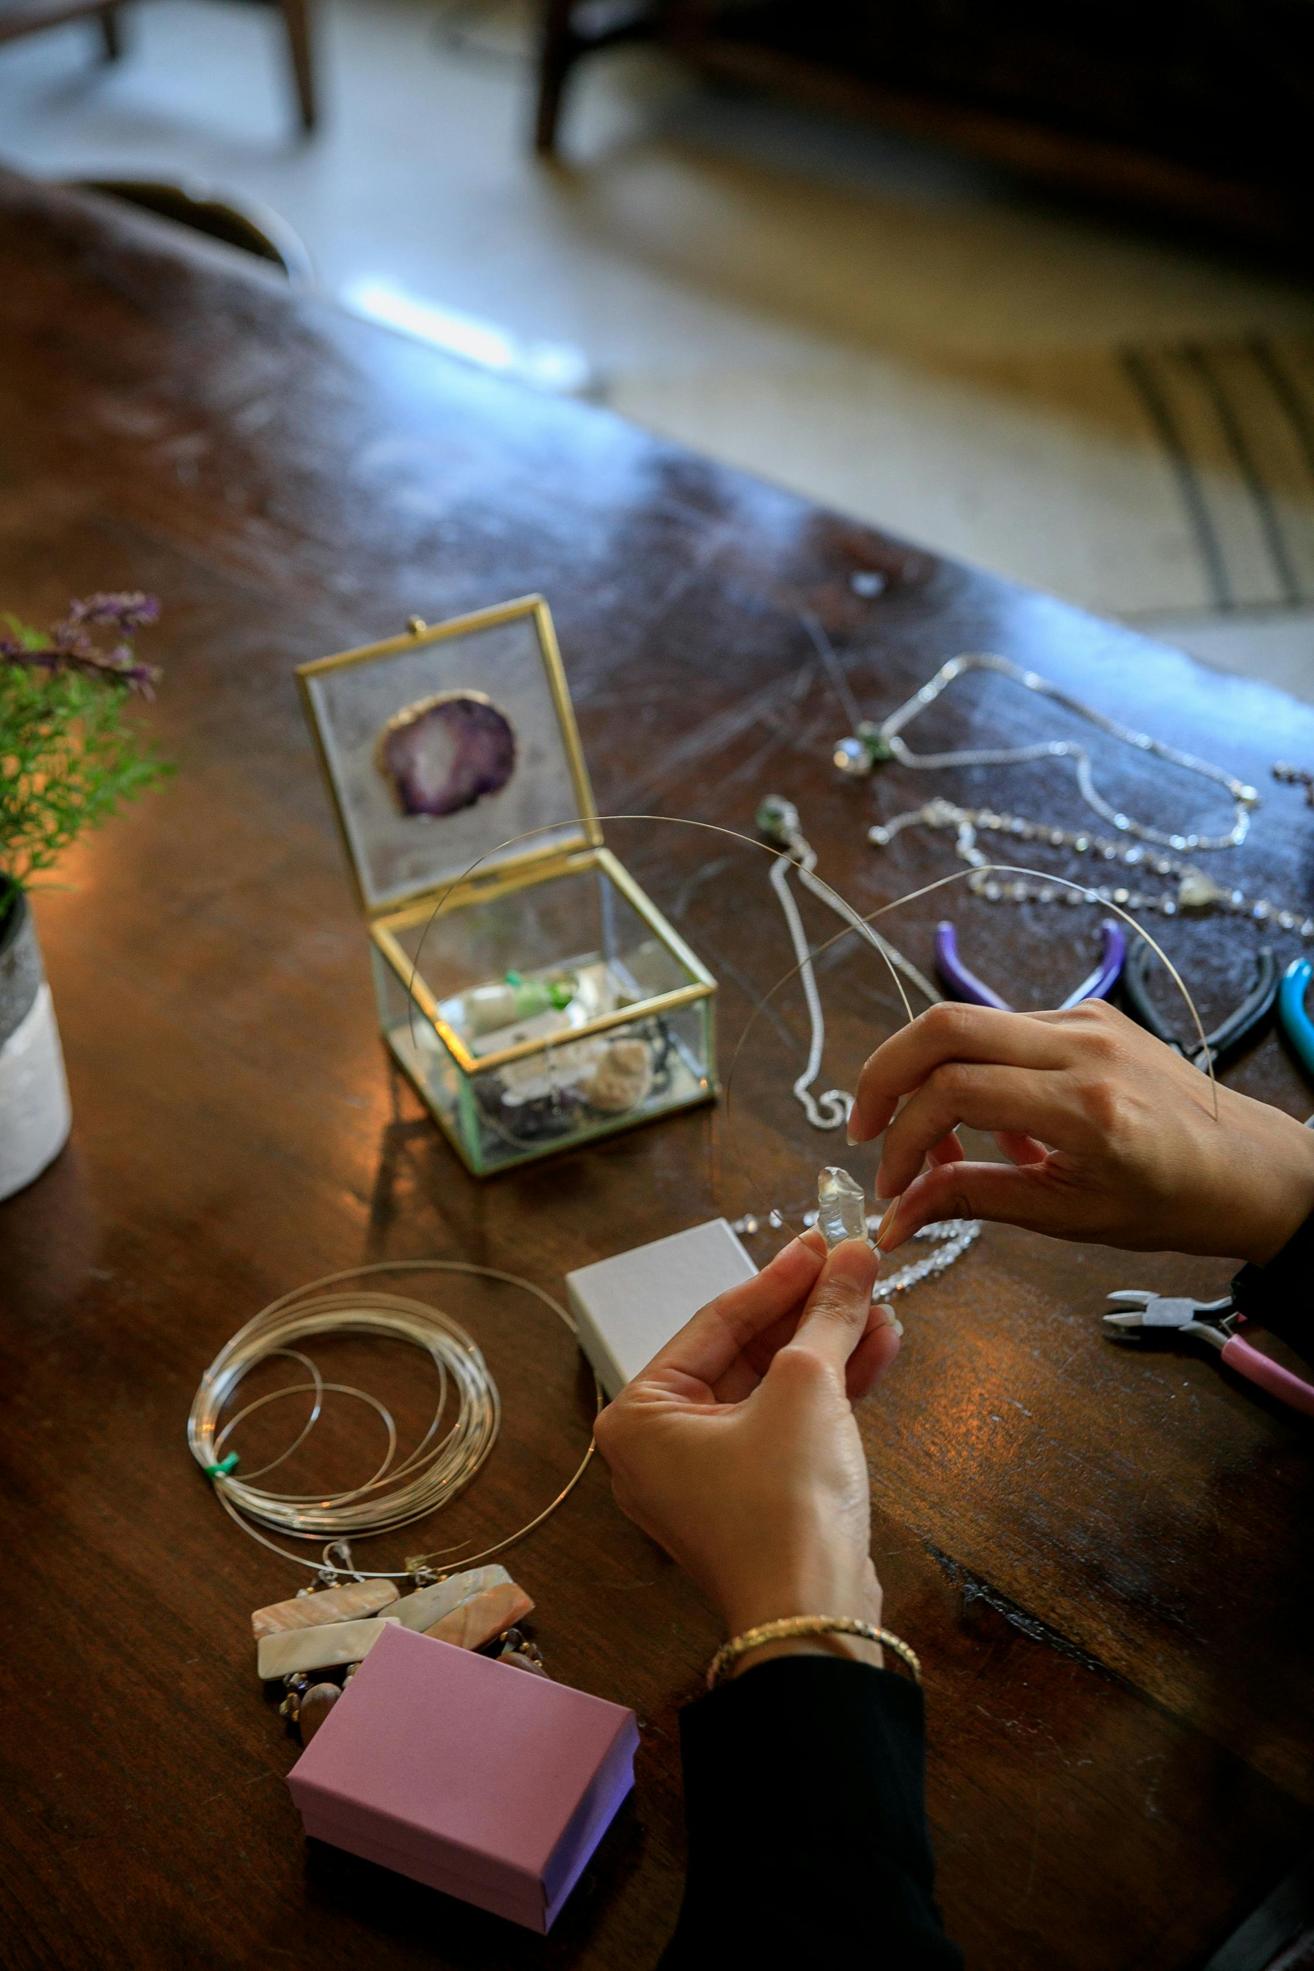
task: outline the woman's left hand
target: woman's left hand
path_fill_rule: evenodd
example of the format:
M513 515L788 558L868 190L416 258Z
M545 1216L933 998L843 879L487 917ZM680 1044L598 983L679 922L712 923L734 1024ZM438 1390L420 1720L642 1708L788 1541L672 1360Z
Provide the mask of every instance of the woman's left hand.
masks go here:
M879 1260L866 1242L848 1241L827 1255L819 1232L787 1245L760 1274L705 1306L599 1416L595 1433L621 1508L671 1555L720 1609L730 1635L786 1615L841 1615L879 1624L881 1595L870 1558L870 1507L866 1459L851 1406L888 1369L900 1345L891 1314L870 1302Z

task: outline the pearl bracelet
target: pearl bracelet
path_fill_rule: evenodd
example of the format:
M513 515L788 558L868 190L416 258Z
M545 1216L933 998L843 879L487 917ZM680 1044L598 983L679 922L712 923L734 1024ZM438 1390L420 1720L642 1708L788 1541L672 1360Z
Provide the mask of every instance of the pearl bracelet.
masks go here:
M849 1635L881 1646L889 1650L901 1660L917 1684L921 1683L920 1659L908 1644L888 1630L856 1618L823 1616L794 1616L775 1620L751 1628L723 1644L711 1661L707 1674L707 1686L709 1690L721 1681L730 1667L749 1651L773 1642L833 1634Z

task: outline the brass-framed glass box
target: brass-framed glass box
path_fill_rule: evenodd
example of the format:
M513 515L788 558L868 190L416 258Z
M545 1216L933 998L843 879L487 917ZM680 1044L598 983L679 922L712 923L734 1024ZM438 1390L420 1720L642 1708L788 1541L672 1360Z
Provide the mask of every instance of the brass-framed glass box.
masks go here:
M715 1088L713 978L604 843L549 611L542 597L532 596L431 627L415 619L400 637L302 665L297 677L366 918L383 1037L393 1056L472 1173L485 1176L709 1099Z

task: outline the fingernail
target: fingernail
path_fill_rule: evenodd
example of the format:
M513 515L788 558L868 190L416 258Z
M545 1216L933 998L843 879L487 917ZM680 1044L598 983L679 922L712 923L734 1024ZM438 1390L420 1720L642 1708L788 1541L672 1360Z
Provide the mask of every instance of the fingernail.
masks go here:
M823 1255L825 1251L824 1239L816 1228L812 1228L794 1238L777 1252L770 1263L774 1264L803 1252L814 1258Z
M883 1318L884 1324L892 1328L897 1336L902 1337L904 1331L902 1323L897 1316L892 1306L887 1303L879 1303L874 1311Z
M860 1125L855 1125L856 1109L850 1111L846 1126L846 1141L850 1146L854 1146L866 1140L860 1129Z
M875 1242L878 1249L882 1246L885 1237L891 1228L897 1209L899 1200L897 1198L890 1203L885 1212L876 1233Z
M873 1185L874 1193L878 1200L885 1192L885 1168L883 1160L876 1173Z
M869 1292L877 1270L878 1262L876 1253L866 1240L848 1239L832 1250L828 1263L828 1271L831 1278L861 1286Z

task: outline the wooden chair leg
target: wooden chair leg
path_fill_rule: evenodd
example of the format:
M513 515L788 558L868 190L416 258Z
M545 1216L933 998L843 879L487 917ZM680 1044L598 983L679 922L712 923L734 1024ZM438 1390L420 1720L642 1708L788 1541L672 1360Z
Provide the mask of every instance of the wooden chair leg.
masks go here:
M547 0L544 13L540 53L538 90L535 127L535 149L541 156L554 154L565 82L578 52L578 43L571 22L573 0Z
M301 124L306 133L315 127L317 111L311 41L309 0L279 0L286 31Z
M106 61L115 61L122 55L122 46L120 12L119 6L105 8L97 17L102 41L104 57Z

